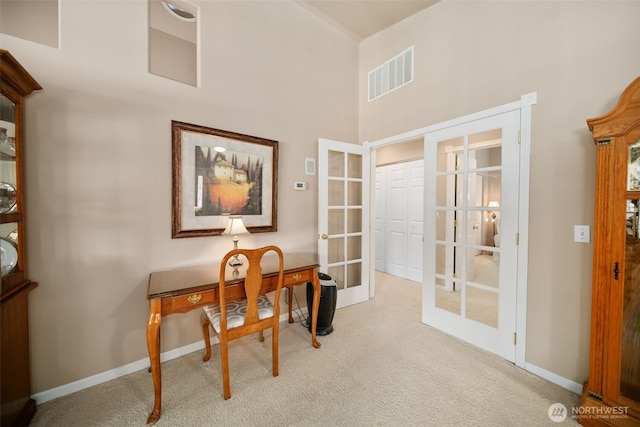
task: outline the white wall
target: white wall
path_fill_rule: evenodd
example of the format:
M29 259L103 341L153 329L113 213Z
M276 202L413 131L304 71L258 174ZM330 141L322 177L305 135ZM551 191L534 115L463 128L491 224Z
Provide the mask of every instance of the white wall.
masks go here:
M577 383L587 380L588 370L592 245L573 243L573 224L593 224L595 148L585 121L609 112L624 89L640 72L640 55L636 54L640 37L640 2L602 1L543 2L539 1L443 1L363 41L360 47L360 92L367 93L367 72L410 46L415 45L414 82L372 102L360 96L360 140L373 141L518 100L524 94L537 91L538 101L533 110L531 157L530 219L526 362Z
M249 246L273 243L288 251L316 252L317 230L317 182L305 174L304 158L316 158L318 137L357 141L357 44L292 1L201 1L201 88L186 85L147 73L147 1L60 1L61 47L57 49L1 34L0 46L10 51L45 89L29 97L26 107L29 277L41 284L30 296L32 392L37 393L136 361L147 356L145 329L148 313L146 290L148 275L153 270L215 261L233 246L225 237L171 239L171 119L280 141L278 232L244 236L240 244ZM198 312L167 317L162 323L162 352L201 340ZM294 181L308 181L307 192L293 191Z

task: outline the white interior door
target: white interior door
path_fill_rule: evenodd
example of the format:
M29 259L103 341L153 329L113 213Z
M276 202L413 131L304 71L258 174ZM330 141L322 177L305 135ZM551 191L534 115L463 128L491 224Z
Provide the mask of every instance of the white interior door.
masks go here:
M414 281L422 283L423 271L423 226L424 210L423 206L424 192L424 169L422 160L417 160L376 167L375 218L374 230L375 236L376 270Z
M408 232L407 278L413 281L422 282L423 274L423 233L424 211L424 162L421 160L407 163L409 178L409 187L410 195L409 199Z
M517 245L519 189L519 166L520 162L518 136L520 128L520 111L513 111L429 133L425 137L425 223L423 310L423 322L515 362L516 299L518 256ZM479 237L482 220L490 221L494 212L500 217L500 247L494 247L494 234ZM489 207L489 201L498 201L499 207ZM481 189L477 187L481 175Z
M386 220L386 168L379 167L375 169L375 190L374 224L373 224L375 244L375 270L379 271L386 272L385 266L386 260L385 240Z
M369 274L369 189L370 173L369 148L365 146L324 139L320 139L318 168L319 186L319 221L318 228L319 232L318 249L320 270L327 273L336 281L338 289L337 308L369 300L370 291Z
M388 169L387 180L387 204L386 239L385 243L386 247L386 272L399 277L407 278L408 239L409 205L408 169L403 165L391 165Z

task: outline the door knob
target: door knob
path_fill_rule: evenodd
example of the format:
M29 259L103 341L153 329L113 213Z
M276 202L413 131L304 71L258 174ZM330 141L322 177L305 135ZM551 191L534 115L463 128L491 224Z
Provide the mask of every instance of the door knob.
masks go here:
M323 240L327 240L328 239L328 235L326 234L322 234L321 237Z

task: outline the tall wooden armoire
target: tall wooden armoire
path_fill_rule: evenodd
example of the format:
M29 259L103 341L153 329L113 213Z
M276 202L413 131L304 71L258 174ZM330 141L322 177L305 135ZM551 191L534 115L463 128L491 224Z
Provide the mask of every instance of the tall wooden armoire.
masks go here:
M24 164L25 139L24 134L24 98L36 90L42 89L39 85L8 51L0 49L0 247L1 251L0 310L0 426L23 426L29 423L36 410L35 401L31 398L28 311L28 294L38 285L27 278L26 219Z
M596 183L593 258L590 362L590 376L584 387L579 410L579 422L584 425L595 426L609 425L624 426L640 426L640 180L640 76L626 88L613 111L601 117L586 120L596 142Z

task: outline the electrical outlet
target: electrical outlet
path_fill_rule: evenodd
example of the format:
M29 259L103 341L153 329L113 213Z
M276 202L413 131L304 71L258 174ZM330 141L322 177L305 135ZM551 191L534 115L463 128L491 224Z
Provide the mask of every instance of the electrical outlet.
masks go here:
M588 225L574 225L574 240L575 242L584 243L589 243L590 241L590 226Z

